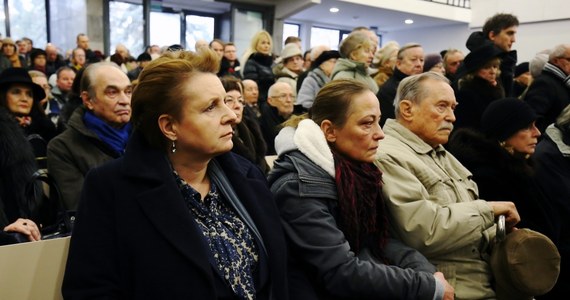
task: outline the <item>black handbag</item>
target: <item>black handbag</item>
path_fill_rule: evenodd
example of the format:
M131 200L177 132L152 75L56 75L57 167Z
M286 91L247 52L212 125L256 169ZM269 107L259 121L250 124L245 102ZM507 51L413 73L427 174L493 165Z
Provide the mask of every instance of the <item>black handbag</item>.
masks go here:
M49 220L47 224L42 224L40 229L43 240L69 236L72 232L75 219L75 211L65 210L59 187L54 180L45 169L40 169L33 174L33 179L41 181L49 186L49 195L44 195L43 212L41 212L44 220Z

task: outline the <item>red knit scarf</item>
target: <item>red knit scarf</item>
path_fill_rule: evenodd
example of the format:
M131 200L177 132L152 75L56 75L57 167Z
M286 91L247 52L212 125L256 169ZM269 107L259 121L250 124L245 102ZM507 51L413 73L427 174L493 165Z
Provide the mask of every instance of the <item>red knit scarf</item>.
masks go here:
M380 259L384 259L382 251L386 243L388 236L388 224L387 211L382 195L382 172L372 163L357 162L350 160L331 149L333 154L335 167L335 179L337 188L339 207L339 226L345 235L353 251L357 254L364 248L368 247L376 258Z

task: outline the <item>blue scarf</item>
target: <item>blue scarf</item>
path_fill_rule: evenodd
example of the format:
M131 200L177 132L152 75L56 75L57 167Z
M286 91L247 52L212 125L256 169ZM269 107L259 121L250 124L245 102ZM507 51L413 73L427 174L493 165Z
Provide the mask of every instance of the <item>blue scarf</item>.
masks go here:
M113 150L119 155L123 155L129 137L131 132L131 123L127 123L126 125L119 129L112 127L96 116L90 111L88 111L83 115L83 120L86 127L92 131L105 143Z

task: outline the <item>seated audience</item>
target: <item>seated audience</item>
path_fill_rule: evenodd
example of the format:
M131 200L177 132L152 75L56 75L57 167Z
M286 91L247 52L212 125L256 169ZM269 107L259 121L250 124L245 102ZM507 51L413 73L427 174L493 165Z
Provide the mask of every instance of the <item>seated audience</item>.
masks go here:
M259 102L264 103L267 99L269 87L275 82L275 77L272 70L274 63L274 58L272 52L272 36L266 31L262 30L254 35L251 41L250 48L245 53L241 61L245 63L244 64L242 75L244 79L249 79L253 80L257 83L259 90Z
M231 76L221 77L222 84L226 92L225 103L233 110L236 115L236 121L232 124L233 132L232 140L233 144L232 152L239 154L258 166L265 174L269 171L269 167L265 159L265 155L267 148L257 120L252 119L244 114L245 101L242 95L243 86L239 79Z
M46 74L46 53L44 50L40 49L33 49L30 55L30 66L27 70L34 70L39 71L45 74Z
M444 299L453 299L453 289L426 259L420 253L388 237L388 217L381 191L382 173L373 163L378 143L384 136L379 124L380 114L379 103L373 92L363 83L342 79L329 82L318 94L308 116L291 118L276 139L279 156L269 176L271 188L275 195L289 247L288 271L291 299Z
M64 59L62 55L58 53L58 50L56 46L50 43L49 42L46 46L45 50L46 54L46 74L48 77L55 73L56 73L56 71L62 67L66 66L65 60Z
M9 68L0 73L0 105L6 109L20 126L29 142L32 144L33 151L38 162L41 168L45 168L46 147L48 143L56 134L56 130L55 126L46 116L40 103L46 96L44 89L40 86L34 83L27 71L23 68Z
M226 93L216 73L220 62L212 50L195 53L180 51L166 53L149 64L141 75L133 94L133 118L134 131L124 157L92 170L86 179L68 256L62 290L63 298L152 299L289 299L286 282L286 248L278 213L262 172L246 159L232 153L232 125L237 118L224 102Z
M445 71L445 75L452 83L456 81L456 74L461 64L464 60L464 54L461 50L451 48L443 51L443 64Z
M397 57L393 75L389 78L379 90L377 96L380 102L380 107L383 112L380 125L383 127L387 119L394 119L395 117L394 99L396 95L397 88L401 80L409 76L422 73L424 64L424 52L422 46L416 43L409 43L400 48L397 53Z
M481 119L481 132L465 128L455 131L451 138L447 148L473 175L473 179L477 184L479 191L479 195L482 199L507 201L514 202L522 220L516 227L527 228L540 232L555 241L557 237L555 220L552 216L554 212L546 199L539 190L534 178L535 166L531 156L535 151L538 139L541 134L535 125L537 117L533 110L524 102L515 98L507 98L497 100L490 104L484 112Z
M377 84L380 89L384 84L393 74L397 59L397 55L400 47L397 42L392 41L389 42L383 47L377 51L375 55L373 60L372 67L376 68L376 72L372 75Z
M277 82L270 87L269 91L269 95L266 103L262 104L261 109L260 125L267 147L267 151L266 155L275 155L274 140L280 129L283 122L290 118L294 110L295 97L293 93L293 90L289 84L282 82Z
M53 98L49 100L47 108L46 113L51 119L54 123L58 123L58 119L64 106L69 102L73 83L76 76L76 71L70 67L65 67L59 68L55 74L56 78L56 83L52 90L52 94Z
M276 68L274 71L276 82L283 82L287 83L291 86L294 96L298 95L297 94L297 80L299 75L303 70L303 60L302 53L299 47L296 44L292 43L286 45L283 49L280 57L282 64L282 66Z
M534 79L528 90L524 100L532 107L539 117L537 121L537 128L543 132L551 124L555 122L555 120L565 107L570 104L570 89L568 86L568 79L570 75L570 44L562 44L554 47L549 55L548 61L545 65L540 75Z
M128 78L132 81L136 80L141 72L152 60L151 55L145 52L144 52L137 57L136 61L138 66L127 73Z
M227 75L239 78L241 78L240 72L241 68L239 60L237 58L237 52L236 47L234 43L229 42L223 45L224 53L221 60L220 66L220 70L217 75L220 77L228 76Z
M486 201L479 198L477 185L471 178L471 173L441 145L447 143L455 118L453 111L457 104L453 90L445 77L432 71L404 78L399 86L394 104L396 108L396 120L388 120L383 128L387 137L379 145L375 164L383 171L383 192L391 218L393 237L418 250L427 257L454 287L456 299L495 299L495 292L492 287L492 275L487 258L496 231L495 218L501 215L506 215L507 231L511 230L521 220L513 202Z
M69 120L66 130L51 141L48 146L48 170L60 187L62 200L67 210L76 210L79 202L84 179L88 171L93 168L123 155L131 129L130 123L132 86L128 78L116 64L108 62L91 64L86 70L81 82L81 97L84 104L76 109Z
M319 91L326 83L330 82L330 77L335 66L338 58L340 58L340 52L333 50L329 50L321 53L312 64L312 68L303 82L298 94L296 103L302 106L306 110L310 109L316 96Z
M367 85L375 94L378 90L378 86L368 73L368 70L372 62L375 52L376 45L373 42L367 33L360 31L352 33L340 42L339 51L341 56L338 60L332 72L331 78L332 80L341 79L354 79Z
M36 241L41 239L39 228L38 209L41 198L42 188L39 181L35 184L31 183L33 173L37 171L37 166L32 148L28 142L21 128L12 113L8 111L6 106L0 104L0 221L0 245L14 243L18 240L3 232L18 233L24 235L28 241Z
M487 45L476 49L468 54L465 58L464 63L458 72L458 90L456 93L457 100L459 104L455 113L457 120L453 125L457 128L469 128L477 130L481 130L481 117L484 111L492 102L505 97L505 93L499 75L500 60L498 56L503 52L493 45Z
M15 68L27 68L24 58L19 56L18 49L16 45L13 40L9 37L2 39L2 56L7 59L7 62L5 61L1 64L5 69L10 67Z
M423 72L427 72L431 71L441 73L439 74L445 75L445 70L443 66L443 61L441 55L438 53L431 53L433 54L429 54L425 55L424 61Z
M246 79L241 82L244 88L243 92L244 102L245 100L244 114L252 119L259 121L261 114L258 103L259 93L258 87L256 82L250 79Z
M560 299L560 295L568 295L570 292L570 259L570 226L570 204L568 200L570 197L570 104L562 112L557 119L555 123L548 126L544 133L544 137L537 145L535 154L533 156L536 162L536 167L535 178L538 185L555 212L548 217L558 226L558 236L556 245L560 253L561 259L560 273L556 284L553 289L547 294L537 299Z

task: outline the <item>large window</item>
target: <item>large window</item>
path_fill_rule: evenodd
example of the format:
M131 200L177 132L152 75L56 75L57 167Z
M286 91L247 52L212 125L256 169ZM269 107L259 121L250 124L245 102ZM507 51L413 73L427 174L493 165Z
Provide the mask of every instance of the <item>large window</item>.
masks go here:
M44 47L47 42L46 9L45 4L46 0L8 0L10 19L10 35L15 40L25 37L32 39L35 47Z
M57 1L50 1L50 41L58 48L60 53L63 54L68 50L70 50L76 47L76 36L80 33L87 33L87 22L86 18L80 18L76 17L85 14L86 9L86 5L84 1L70 0L59 0ZM39 47L40 45L34 46Z
M0 1L0 38L6 37L5 18L4 6L4 2L2 1Z
M332 50L338 50L339 43L340 39L340 34L341 34L339 30L323 28L319 27L311 27L311 39L310 48L320 45L325 45L329 46Z
M136 56L144 51L144 37L143 6L138 4L134 4L116 1L110 1L109 6L110 46L110 54L114 53L117 44L124 44L130 51L132 56Z
M180 14L176 13L152 12L150 14L150 43L158 45L162 47L165 46L169 46L175 44L180 44L180 35L181 29L180 18Z
M284 23L283 28L283 39L282 44L284 44L287 37L292 36L299 37L300 26L298 24L288 23Z
M210 42L214 37L215 18L211 17L202 16L194 15L187 15L185 18L186 25L185 38L186 48L192 51L195 51L195 47L196 41L200 40L204 40Z

